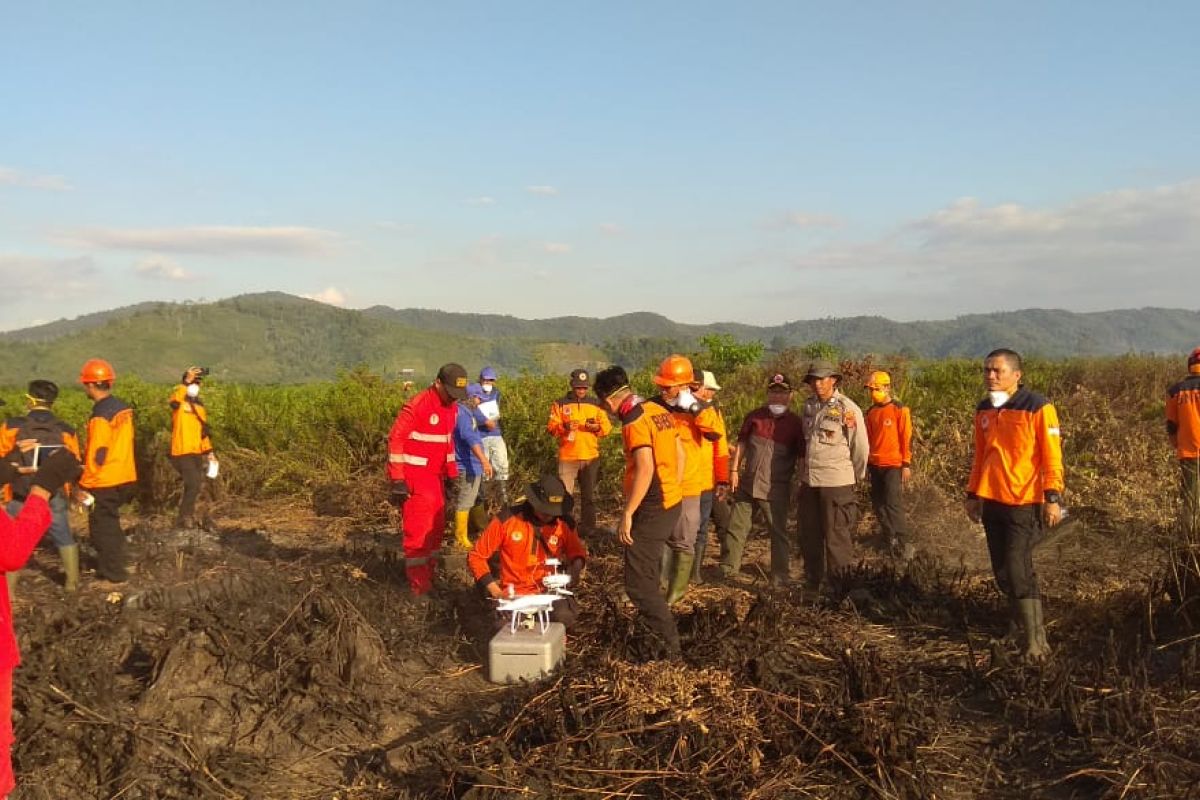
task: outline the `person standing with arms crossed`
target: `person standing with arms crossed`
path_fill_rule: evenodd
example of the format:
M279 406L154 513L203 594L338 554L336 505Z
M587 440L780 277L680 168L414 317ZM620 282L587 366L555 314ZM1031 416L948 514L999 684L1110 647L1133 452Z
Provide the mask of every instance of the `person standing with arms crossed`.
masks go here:
M974 422L974 454L964 506L969 519L984 526L993 573L1000 589L1009 600L1009 612L1017 630L1023 630L1022 654L1026 661L1041 662L1051 654L1045 635L1042 601L1033 562L1033 550L1044 528L1056 526L1062 519L1062 493L1064 489L1060 426L1055 407L1043 396L1022 387L1022 358L1011 349L997 349L988 354L984 362L984 378L988 396L977 405Z
M662 643L667 658L679 658L682 653L676 622L659 587L660 566L665 545L680 516L684 459L683 447L670 410L656 399L644 400L632 392L625 369L614 365L597 374L593 387L601 402L620 419L626 464L623 488L625 500L616 535L624 547L624 583L627 594L638 610L640 620Z

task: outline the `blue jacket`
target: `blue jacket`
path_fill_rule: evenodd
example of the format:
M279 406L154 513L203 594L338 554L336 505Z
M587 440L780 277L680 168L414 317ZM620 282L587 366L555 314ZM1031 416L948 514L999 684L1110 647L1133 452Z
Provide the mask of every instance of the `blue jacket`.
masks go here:
M456 405L457 409L455 427L452 435L457 465L461 475L472 478L483 474L482 464L471 448L475 446L482 446L479 429L485 417L476 410L459 401Z
M478 382L467 385L468 396L479 397L481 401L495 401L499 407L501 399L501 393L498 386L493 386L491 393L484 393L480 384ZM486 417L480 411L480 416L482 420L479 427L480 435L484 437L498 437L502 435L500 421L497 419L495 428L490 430L484 426L483 421L486 421Z

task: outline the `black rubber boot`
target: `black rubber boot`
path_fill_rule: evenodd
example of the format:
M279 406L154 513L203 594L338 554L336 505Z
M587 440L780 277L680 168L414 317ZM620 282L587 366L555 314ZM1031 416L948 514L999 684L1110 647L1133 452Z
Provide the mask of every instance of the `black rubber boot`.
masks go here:
M1017 600L1024 628L1024 643L1022 647L1022 658L1028 663L1043 663L1050 655L1050 649L1045 635L1042 602L1040 598L1025 598Z

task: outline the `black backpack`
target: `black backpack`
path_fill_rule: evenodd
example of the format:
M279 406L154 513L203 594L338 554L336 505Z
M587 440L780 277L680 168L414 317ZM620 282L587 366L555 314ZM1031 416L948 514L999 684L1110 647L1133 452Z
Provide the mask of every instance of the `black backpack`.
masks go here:
M56 447L65 445L64 434L67 428L62 421L48 412L32 413L27 417L10 419L7 426L17 428L15 440L18 442L34 438L40 445ZM22 499L27 496L32 486L32 474L18 476L11 483L14 498ZM16 462L25 467L34 467L35 450L22 451L18 448L14 448L13 454L18 456Z

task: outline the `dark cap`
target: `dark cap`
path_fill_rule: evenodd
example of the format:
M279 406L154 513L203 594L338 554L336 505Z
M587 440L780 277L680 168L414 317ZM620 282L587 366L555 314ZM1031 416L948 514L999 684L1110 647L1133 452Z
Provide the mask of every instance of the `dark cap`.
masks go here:
M43 379L35 379L28 384L27 395L34 400L48 405L54 403L58 396L59 392L59 388L54 382Z
M810 364L804 380L807 382L814 379L821 379L831 377L842 377L839 369L826 359L815 359Z
M767 386L768 391L774 390L787 391L792 391L792 387L784 374L780 373L775 373L769 378Z
M590 374L584 369L575 369L570 374L570 384L571 388L589 388L590 384Z
M606 398L622 388L629 388L629 379L627 373L622 367L614 365L606 368L596 374L593 385L593 390L600 399Z
M560 517L569 512L572 501L565 488L563 481L555 475L546 475L536 482L529 485L527 489L526 499L537 512L550 517Z
M466 371L461 365L452 362L444 365L438 370L437 377L452 399L461 400L467 397L468 380Z

